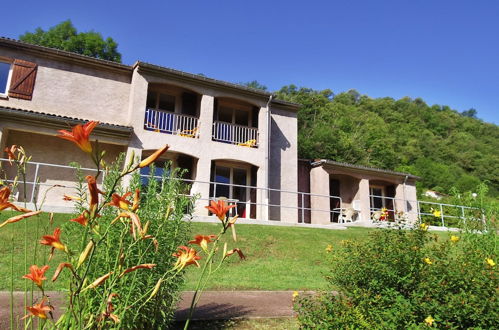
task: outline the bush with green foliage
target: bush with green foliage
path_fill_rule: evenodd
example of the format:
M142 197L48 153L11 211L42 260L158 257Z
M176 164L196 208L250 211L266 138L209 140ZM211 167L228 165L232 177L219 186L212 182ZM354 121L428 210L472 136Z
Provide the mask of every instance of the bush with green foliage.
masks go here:
M91 266L88 271L87 276L92 279L99 278L103 273L112 272L116 267L115 262L121 258L119 269L128 269L136 265L147 263L157 264L154 268L146 271L136 271L113 284L112 292L118 294L113 300L115 310L114 313L121 321L115 325L111 320L104 324L104 328L116 326L121 329L135 329L137 324L141 324L144 328L167 328L172 321L183 280L182 273L171 272L177 258L173 256L179 245L185 244L190 231L190 223L185 221L186 211L192 209L192 200L181 193L185 185L179 178L178 170L166 170L161 179L153 176L155 171L151 169L149 177L145 178L140 176L139 172L134 172L127 191L141 190L140 207L136 212L143 224L148 223L147 232L155 237L155 241L149 240L136 240L130 235L128 226L113 222L116 218L116 209L104 208L99 218L100 231L108 233L100 249L95 249ZM79 310L82 315L97 310L105 310L103 297L108 290L105 282L102 289L88 290L81 293ZM118 161L107 169L103 184L103 191L111 191L113 184L123 170L123 163ZM85 228L69 221L62 229L70 237L83 237ZM158 291L152 299L147 299L163 274L171 273L175 276L164 277ZM66 243L71 251L81 249L79 240ZM85 194L84 177L80 175L80 196ZM125 194L125 188L120 185L114 189L120 195ZM84 208L80 208L77 213L84 212Z
M490 227L484 228L480 231L473 229L452 234L438 235L427 232L424 225L414 230L378 229L365 241L344 241L341 246L334 247L330 254L331 270L327 275L327 280L338 293L327 292L315 296L305 297L297 300L295 306L298 312L298 320L303 328L316 329L414 329L431 327L455 329L488 329L499 328L499 304L496 290L499 285L497 274L497 239L496 228L491 225L497 214L488 214Z

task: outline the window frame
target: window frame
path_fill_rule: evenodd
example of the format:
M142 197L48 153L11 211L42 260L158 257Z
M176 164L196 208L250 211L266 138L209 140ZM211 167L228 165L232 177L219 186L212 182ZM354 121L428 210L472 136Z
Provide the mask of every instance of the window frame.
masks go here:
M4 58L0 57L0 62L9 64L10 65L9 72L7 78L5 89L5 93L0 92L0 98L6 99L8 98L9 90L13 72L13 61L12 59Z

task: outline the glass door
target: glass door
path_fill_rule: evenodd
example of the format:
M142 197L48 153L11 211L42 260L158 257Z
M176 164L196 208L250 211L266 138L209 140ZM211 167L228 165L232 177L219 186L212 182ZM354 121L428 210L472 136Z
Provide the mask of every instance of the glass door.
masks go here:
M248 187L248 174L246 169L235 168L215 165L215 174L214 179L215 183L213 191L213 197L226 199L229 204L234 205L234 203L237 207L231 210L231 216L237 215L242 218L249 216L247 212L249 208L247 204L249 195L247 185Z

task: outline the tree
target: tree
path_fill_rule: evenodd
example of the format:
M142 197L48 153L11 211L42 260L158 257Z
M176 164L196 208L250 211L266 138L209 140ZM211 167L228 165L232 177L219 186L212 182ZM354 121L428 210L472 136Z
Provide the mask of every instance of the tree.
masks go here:
M110 37L104 40L100 33L92 31L78 33L70 20L66 20L52 27L45 31L39 27L33 32L27 32L19 37L20 40L28 43L72 52L97 58L121 63L121 55L117 50L118 44Z
M241 85L252 88L257 89L259 89L265 91L267 90L267 86L264 85L259 83L257 80L253 80L253 81L242 83L240 83Z
M477 110L473 108L469 108L471 109L461 112L461 115L466 117L475 118L476 120L477 116Z

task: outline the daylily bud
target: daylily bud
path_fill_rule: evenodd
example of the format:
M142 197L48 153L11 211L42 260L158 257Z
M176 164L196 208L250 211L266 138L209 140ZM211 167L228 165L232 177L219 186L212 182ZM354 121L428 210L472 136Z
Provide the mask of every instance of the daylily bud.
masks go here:
M164 147L157 150L151 155L139 163L138 167L141 168L148 166L160 157L163 153L167 151L169 147L169 145L165 145Z
M163 280L161 279L159 279L154 288L151 294L148 299L148 300L154 297L158 292L161 286Z
M53 283L55 281L56 281L61 272L65 267L70 268L73 272L73 266L69 263L60 263L55 272L52 278Z
M89 285L83 290L81 291L84 291L88 289L92 289L100 285L109 278L112 273L113 272L110 272L98 278L93 282Z
M84 251L80 254L77 265L77 268L79 268L87 258L89 254L92 250L94 246L94 245L93 241L89 241Z

